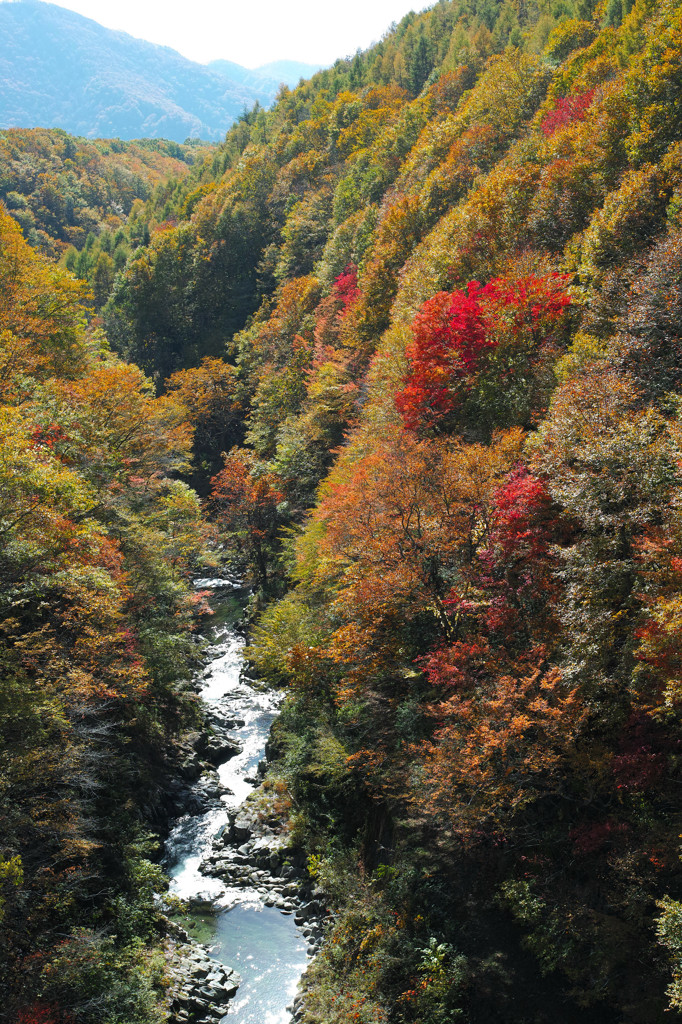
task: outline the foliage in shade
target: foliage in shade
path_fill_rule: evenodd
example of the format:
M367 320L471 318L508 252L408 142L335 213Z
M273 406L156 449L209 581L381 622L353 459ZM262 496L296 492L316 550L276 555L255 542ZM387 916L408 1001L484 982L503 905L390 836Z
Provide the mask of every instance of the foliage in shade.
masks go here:
M29 248L12 219L0 209L0 360L3 368L0 413L0 662L0 722L4 741L0 761L0 917L0 984L9 1018L29 1024L73 1024L77 1021L148 1022L156 1020L161 967L150 950L158 912L153 899L165 886L161 872L149 859L155 852L154 835L142 821L159 801L167 739L195 714L177 684L195 662L191 633L200 610L189 580L204 550L206 529L196 495L176 477L188 465L192 436L185 407L172 396L157 397L141 370L112 356L100 331L88 327L83 287Z

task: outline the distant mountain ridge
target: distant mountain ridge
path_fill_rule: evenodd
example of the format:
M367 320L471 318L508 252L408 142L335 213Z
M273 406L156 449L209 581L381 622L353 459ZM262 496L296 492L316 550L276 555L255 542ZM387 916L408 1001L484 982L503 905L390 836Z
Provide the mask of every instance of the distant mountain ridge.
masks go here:
M236 80L248 83L252 81L257 85L259 81L277 83L278 88L282 83L292 88L298 85L300 80L309 78L323 67L321 65L285 60L280 60L268 63L251 70L227 60L213 60L207 65L210 70L223 75L228 75Z
M215 62L219 67L196 64L168 47L159 46L104 27L69 10L38 0L0 1L0 128L57 127L88 138L167 138L181 143L189 136L217 142L245 108L249 109L257 102L268 107L274 99L282 82L294 84L317 68L283 60L253 71L227 61Z

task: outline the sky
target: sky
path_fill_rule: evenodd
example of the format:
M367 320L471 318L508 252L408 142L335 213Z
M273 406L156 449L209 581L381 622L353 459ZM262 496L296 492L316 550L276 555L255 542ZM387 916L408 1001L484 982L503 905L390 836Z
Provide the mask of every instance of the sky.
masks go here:
M379 40L393 21L398 21L411 10L420 11L433 4L433 0L309 0L181 0L63 0L58 5L93 19L108 28L123 30L136 37L171 47L190 59L202 63L215 59L227 59L251 68L279 59L289 59L326 66Z

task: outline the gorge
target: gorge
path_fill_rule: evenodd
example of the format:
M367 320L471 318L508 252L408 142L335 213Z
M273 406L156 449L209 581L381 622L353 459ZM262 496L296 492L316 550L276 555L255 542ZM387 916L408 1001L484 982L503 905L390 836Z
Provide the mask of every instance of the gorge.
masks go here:
M203 945L218 962L239 972L240 985L226 1019L237 1024L284 1024L292 1018L286 1009L296 994L297 983L306 966L306 954L314 950L295 923L293 913L300 917L300 884L286 879L286 837L275 833L266 839L256 811L254 819L247 816L243 801L254 795L259 765L263 765L267 740L280 698L278 693L256 686L244 676L243 637L230 622L211 629L211 643L201 681L200 696L205 705L208 730L229 728L237 748L229 759L218 766L221 801L203 814L184 815L172 830L166 844L166 864L171 880L171 892L188 902L191 926L198 923ZM210 592L213 606L219 612L235 589L240 592L239 586L226 579L201 580L195 585ZM211 1021L214 1017L202 1018L199 992L187 1016L177 1013L175 1020ZM212 855L216 844L221 853L220 868ZM256 850L247 841L255 834L260 841ZM265 863L267 870L248 864L255 854L257 864Z
M299 970L306 969L294 1016L302 1024L659 1024L682 1012L682 871L680 866L682 739L682 10L678 0L442 0L394 25L378 43L281 92L273 107L245 109L220 143L88 141L51 128L0 131L0 1016L10 1024L147 1024L270 1013L285 1020ZM244 583L248 638L231 598L230 575ZM173 895L191 896L188 916Z

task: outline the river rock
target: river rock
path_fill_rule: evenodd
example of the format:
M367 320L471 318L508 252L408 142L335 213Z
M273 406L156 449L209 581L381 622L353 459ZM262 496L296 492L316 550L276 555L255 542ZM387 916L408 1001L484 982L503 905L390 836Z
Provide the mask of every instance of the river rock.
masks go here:
M238 989L238 984L230 984L226 985L222 984L214 984L210 986L210 990L214 999L219 1002L227 1002L235 995Z
M186 1021L192 1024L210 1024L225 1017L225 1006L236 993L241 979L233 969L212 959L205 947L193 942L179 942L171 940L169 952L169 971L172 989L170 1002L171 1014L169 1021L182 1024Z
M199 778L201 774L201 764L199 758L195 755L191 755L180 762L178 769L180 775L186 782L196 782Z
M252 821L244 815L241 815L237 816L232 824L231 832L234 839L243 841L250 838L252 833Z
M210 765L219 766L243 750L242 745L223 730L213 726L210 731L201 732L194 744L196 752L202 756Z

